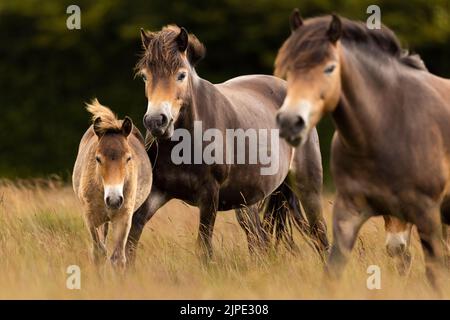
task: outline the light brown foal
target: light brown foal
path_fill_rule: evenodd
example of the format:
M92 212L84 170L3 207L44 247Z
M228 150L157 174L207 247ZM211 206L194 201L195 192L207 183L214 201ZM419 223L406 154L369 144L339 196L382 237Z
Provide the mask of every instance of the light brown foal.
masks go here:
M152 172L150 162L144 147L144 140L140 133L133 125L131 119L127 117L122 121L117 119L111 110L101 105L95 99L87 108L93 116L94 123L86 132L81 140L73 174L73 188L83 207L85 221L93 240L93 257L96 262L103 260L107 255L105 243L107 232L107 223L111 222L113 234L113 252L110 260L115 267L124 268L126 261L125 246L131 225L133 212L140 207L150 193L152 181Z

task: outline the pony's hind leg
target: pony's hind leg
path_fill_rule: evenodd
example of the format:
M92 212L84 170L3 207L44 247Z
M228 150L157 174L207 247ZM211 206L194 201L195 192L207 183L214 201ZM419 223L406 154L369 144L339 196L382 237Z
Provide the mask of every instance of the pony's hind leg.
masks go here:
M269 242L267 233L263 230L258 210L258 205L253 205L245 208L235 210L237 220L244 231L247 237L249 250L251 254L267 250Z

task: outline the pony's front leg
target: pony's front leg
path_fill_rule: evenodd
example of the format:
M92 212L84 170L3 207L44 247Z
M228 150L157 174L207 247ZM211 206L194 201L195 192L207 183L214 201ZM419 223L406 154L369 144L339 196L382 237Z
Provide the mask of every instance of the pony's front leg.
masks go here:
M127 259L128 264L133 264L135 260L136 250L137 246L145 225L151 218L155 213L155 212L171 199L166 194L161 192L153 185L150 195L137 211L133 215L131 228L128 237L126 245L126 249Z
M333 209L333 243L327 266L327 272L329 276L336 278L340 277L353 248L360 229L363 224L370 216L362 210L364 208L359 208L352 203L343 199L339 194L335 199L335 203Z
M88 218L87 221L87 226L91 236L93 243L91 254L93 262L97 264L103 263L106 259L107 255L107 251L106 247L104 243L100 238L99 234L98 229Z
M313 129L308 139L304 145L296 148L292 165L291 166L289 183L299 199L303 208L309 224L309 233L319 254L324 256L328 255L329 245L326 222L323 216L322 201L323 169L317 131Z
M450 270L450 248L449 225L448 225L443 222L442 223L442 235L443 239L444 255L444 261L446 265L446 269L449 270ZM441 215L442 217L442 212Z
M119 215L112 220L112 240L114 248L110 259L113 266L121 271L125 268L127 259L126 258L125 248L132 222L132 212L128 212Z
M99 233L100 237L100 241L106 246L107 236L108 234L109 222L106 222L98 228Z
M441 290L448 282L448 270L445 270L445 247L443 241L441 214L439 209L439 205L425 199L423 200L418 197L417 203L411 206L405 205L404 206L410 214L410 217L414 219L413 221L417 228L425 257L426 273L429 281L439 295L442 294Z
M198 237L198 243L201 255L204 261L209 261L212 257L213 252L212 249L212 239L213 231L217 213L219 196L219 192L218 188L213 188L210 189L206 188L204 196L199 206L200 210L200 219Z

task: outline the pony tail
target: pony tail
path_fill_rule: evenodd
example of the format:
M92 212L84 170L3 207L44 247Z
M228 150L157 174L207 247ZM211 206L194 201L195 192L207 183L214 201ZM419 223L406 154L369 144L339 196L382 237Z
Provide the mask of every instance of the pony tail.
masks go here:
M287 248L295 252L299 250L298 246L295 244L293 236L293 228L298 229L302 235L307 235L309 226L301 211L299 201L285 181L262 203L264 219L263 227L267 235L275 237L276 245L280 242L284 242Z

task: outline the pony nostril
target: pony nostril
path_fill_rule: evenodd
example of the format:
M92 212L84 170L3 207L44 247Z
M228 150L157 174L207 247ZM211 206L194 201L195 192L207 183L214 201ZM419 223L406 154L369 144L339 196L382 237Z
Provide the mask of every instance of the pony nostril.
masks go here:
M294 128L299 131L303 129L305 126L305 122L303 118L299 116L298 116L296 120L295 119Z
M386 245L386 250L389 256L394 256L396 251L395 248L394 248L390 245Z
M145 127L147 128L151 126L151 117L148 115L144 115L143 122Z
M158 115L145 115L144 118L144 125L148 130L152 131L152 130L164 128L166 125L167 127L168 122L167 115L166 117L163 113Z
M391 256L398 256L407 253L407 245L404 243L397 243L395 244L387 244L386 247L387 253Z
M117 196L115 197L107 196L105 199L106 206L111 209L118 209L122 206L123 202L124 201L123 196Z
M280 126L281 120L281 115L279 112L276 116L276 122L278 125L279 126Z
M160 118L161 118L160 122L161 126L164 126L168 124L168 117L164 114L160 114Z

